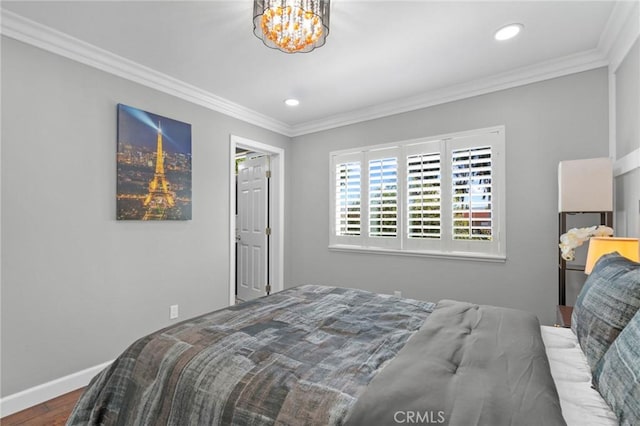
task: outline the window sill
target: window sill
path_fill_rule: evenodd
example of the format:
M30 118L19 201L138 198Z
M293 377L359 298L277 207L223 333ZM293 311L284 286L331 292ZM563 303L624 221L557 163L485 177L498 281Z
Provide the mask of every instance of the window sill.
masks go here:
M404 250L381 248L366 247L345 245L329 245L328 250L338 252L346 252L368 254L377 254L401 256L422 257L457 260L463 260L498 263L506 263L506 255L496 255L480 253L452 252L425 251L417 250Z

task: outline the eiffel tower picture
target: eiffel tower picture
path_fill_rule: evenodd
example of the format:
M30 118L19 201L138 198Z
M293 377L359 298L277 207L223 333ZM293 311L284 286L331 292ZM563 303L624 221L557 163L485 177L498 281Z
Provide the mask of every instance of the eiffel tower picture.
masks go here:
M116 214L117 220L141 220L145 221L190 220L192 210L191 201L191 124L161 116L122 104L118 104L118 132Z
M170 190L170 185L165 176L162 131L160 122L158 122L156 158L155 171L153 179L149 182L149 191L143 203L147 210L142 220L162 220L166 219L166 210L175 206L175 196Z

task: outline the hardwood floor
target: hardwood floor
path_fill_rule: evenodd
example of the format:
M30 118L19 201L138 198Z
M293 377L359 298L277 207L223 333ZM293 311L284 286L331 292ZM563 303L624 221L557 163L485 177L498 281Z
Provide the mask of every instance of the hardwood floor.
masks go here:
M33 426L61 426L65 424L74 406L84 389L84 387L43 403L0 419L0 425L5 426L14 426L19 425L24 426L28 425Z

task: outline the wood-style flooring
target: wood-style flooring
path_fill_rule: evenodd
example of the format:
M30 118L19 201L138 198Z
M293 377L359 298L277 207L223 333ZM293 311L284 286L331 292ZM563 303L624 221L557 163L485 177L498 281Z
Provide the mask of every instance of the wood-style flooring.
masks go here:
M5 426L14 426L18 425L25 426L64 426L75 404L85 388L81 388L43 403L0 419L0 425Z

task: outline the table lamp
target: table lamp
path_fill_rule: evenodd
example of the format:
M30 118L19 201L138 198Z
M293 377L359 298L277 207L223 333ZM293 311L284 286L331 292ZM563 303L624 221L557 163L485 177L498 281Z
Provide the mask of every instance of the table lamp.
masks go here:
M640 262L640 240L636 238L604 237L591 237L589 243L585 271L587 275L591 273L595 264L600 257L608 253L617 252L622 256L636 262Z

